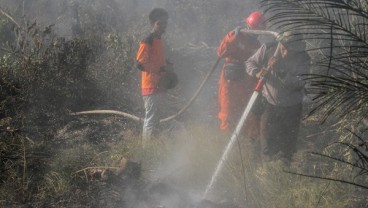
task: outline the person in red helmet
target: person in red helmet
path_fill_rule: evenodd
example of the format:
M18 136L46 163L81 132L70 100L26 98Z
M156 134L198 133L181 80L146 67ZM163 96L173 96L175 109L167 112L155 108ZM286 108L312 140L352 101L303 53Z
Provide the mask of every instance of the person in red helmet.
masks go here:
M241 32L241 28L237 27L237 28L227 33L221 42L217 50L218 56L225 59L225 63L220 73L218 92L218 103L219 107L218 118L220 122L220 129L227 133L231 133L234 129L252 93L257 81L254 77L249 76L246 72L244 62L256 51L260 44L256 36ZM253 29L260 30L265 29L265 19L262 13L258 11L254 11L244 20L249 29ZM251 113L246 122L244 131L249 138L257 138L259 129L257 117Z
M251 29L260 30L265 29L265 19L263 15L260 11L254 11L244 20Z

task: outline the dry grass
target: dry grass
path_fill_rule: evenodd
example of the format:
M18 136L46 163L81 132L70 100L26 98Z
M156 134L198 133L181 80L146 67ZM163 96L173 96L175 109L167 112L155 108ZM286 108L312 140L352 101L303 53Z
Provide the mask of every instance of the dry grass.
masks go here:
M249 145L245 140L240 140L241 158L239 152L239 148L236 144L218 179L210 196L214 200L228 200L240 205L247 205L251 207L280 207L284 208L307 207L352 207L365 203L365 196L363 191L354 186L318 179L314 179L293 174L286 172L302 172L311 167L312 172L336 178L352 178L351 168L315 157L313 161L303 160L305 162L295 161L289 168L280 161L270 162L266 164L259 164L251 159ZM201 197L210 179L227 142L227 137L208 128L193 125L187 128L188 132L184 138L160 138L152 142L146 150L141 152L141 159L145 162L143 166L146 171L145 176L163 180L168 177L192 193L196 193ZM299 153L295 160L302 159L308 155Z
M116 166L122 157L132 159L142 163L143 173L142 179L149 181L165 180L170 182L179 188L191 194L196 198L201 198L210 180L229 138L216 130L202 125L198 125L194 124L186 127L186 132L177 132L173 134L167 134L149 142L145 149L141 148L140 135L132 134L122 140L114 140L103 149L97 144L86 141L80 141L59 149L49 161L48 169L44 171L34 196L39 200L59 199L63 197L67 197L77 189L87 186L89 182L82 172L76 175L76 171L93 166L111 167ZM346 207L362 207L366 204L365 191L353 186L339 183L299 176L285 172L287 171L355 180L363 183L367 182L366 178L355 178L351 167L323 159L317 156L312 157L301 150L296 156L290 168L285 166L281 161L277 161L264 164L257 163L251 156L251 145L244 139L240 139L235 145L209 196L211 200L218 201L226 200L243 206L264 208L289 207L329 207L333 208ZM9 177L0 190L0 204L9 201L15 201L20 189L25 193L30 193L28 182L33 180L32 173L27 169L20 171L28 174L23 175L13 169L8 172ZM330 146L324 153L335 154L342 151ZM345 152L346 159L352 156ZM21 160L18 164L23 164L27 161ZM341 135L346 141L347 135ZM6 190L5 186L14 187Z

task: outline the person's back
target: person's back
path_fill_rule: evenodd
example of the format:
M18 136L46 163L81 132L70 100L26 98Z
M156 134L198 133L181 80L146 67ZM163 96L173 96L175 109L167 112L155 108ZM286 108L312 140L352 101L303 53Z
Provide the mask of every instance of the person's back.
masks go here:
M137 55L138 66L142 72L141 76L141 87L143 96L158 93L164 89L158 88L158 84L160 79L163 75L161 72L161 67L165 65L165 61L164 54L162 39L158 37L151 33L145 39L141 41L139 49Z
M236 28L235 30L231 31L224 37L219 46L217 52L219 57L225 58L225 63L221 71L218 92L218 98L219 108L218 117L220 121L220 128L222 131L230 133L235 127L251 95L256 84L256 79L246 74L244 62L251 56L260 45L256 36L241 32L241 28ZM252 13L244 20L251 29L264 29L264 19L262 13L257 11ZM249 137L257 137L258 131L258 120L251 114L247 120L245 130Z

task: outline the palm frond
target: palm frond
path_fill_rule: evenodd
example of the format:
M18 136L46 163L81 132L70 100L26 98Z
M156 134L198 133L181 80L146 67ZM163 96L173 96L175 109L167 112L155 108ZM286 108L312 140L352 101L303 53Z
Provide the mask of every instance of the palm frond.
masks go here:
M351 185L365 189L368 189L368 186L366 186L356 183L341 179L338 179L327 177L318 176L305 174L289 171L286 171L284 172L289 173L295 175L311 178L326 180L336 182L338 182Z
M329 147L333 146L342 147L346 153L351 152L353 157L349 159L343 157L331 156L326 154L315 152L309 152L313 155L328 159L338 163L350 166L355 171L354 178L356 178L368 175L368 143L362 139L359 135L348 129L345 130L349 131L352 135L353 134L355 138L358 138L358 143L356 144L352 142L351 143L347 142L335 142L327 146ZM335 178L323 176L311 175L287 171L289 173L301 176L320 179L332 181L339 182L352 185L366 189L368 189L368 186L352 181L344 179Z
M362 5L361 0L262 0L261 5L267 14L271 14L268 19L272 29L273 28L281 32L288 31L292 31L296 34L303 34L306 41L314 41L318 40L320 44L314 47L308 49L308 53L320 52L324 56L314 57L315 71L305 79L310 83L310 89L315 95L314 99L317 104L310 114L322 111L324 114L321 121L325 121L331 114L335 113L340 116L344 116L348 114L365 112L367 110L368 92L368 63L367 59L368 55L368 16L367 5Z

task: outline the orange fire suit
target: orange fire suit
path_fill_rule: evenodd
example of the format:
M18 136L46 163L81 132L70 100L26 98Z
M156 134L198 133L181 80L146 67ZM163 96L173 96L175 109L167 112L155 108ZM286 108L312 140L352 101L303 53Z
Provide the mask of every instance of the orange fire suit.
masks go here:
M225 58L225 64L221 71L219 82L218 97L219 110L218 115L220 122L220 129L226 132L230 132L234 129L242 114L248 102L255 87L257 80L247 74L244 66L244 78L240 80L226 80L224 73L226 63L238 64L242 64L256 51L260 44L256 38L240 32L231 31L224 37L217 50L218 56ZM258 137L259 126L258 121L251 111L245 123L246 128L244 130L247 136L254 138Z

